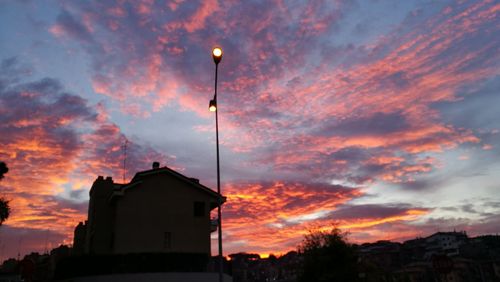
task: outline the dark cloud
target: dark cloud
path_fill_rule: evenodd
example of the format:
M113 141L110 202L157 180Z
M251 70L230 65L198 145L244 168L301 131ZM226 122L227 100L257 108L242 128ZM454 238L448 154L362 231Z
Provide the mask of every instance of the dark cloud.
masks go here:
M410 191L421 191L435 188L440 181L436 182L428 179L418 179L416 180L403 182L401 183L397 183L396 186L398 186L404 189L406 189Z
M86 195L85 195L87 191L85 190L72 190L69 195L70 195L71 198L75 200L82 200L86 199Z
M485 200L484 205L486 206L500 209L500 202L496 201L491 201L488 199L483 199Z
M474 207L474 205L472 204L467 204L462 206L461 207L462 211L469 213L477 214L478 212Z
M344 120L335 120L330 123L326 123L324 127L317 131L317 134L325 136L348 136L369 135L371 136L389 134L408 130L409 126L405 116L401 113L384 113L378 112L368 116L364 116L356 117Z
M2 59L0 62L0 91L4 91L7 86L17 83L23 76L30 75L32 71L29 67L22 65L17 57L9 57L11 58Z
M408 77L407 73L403 71L400 71L393 73L386 77L386 80L381 82L384 85L391 85L398 89L403 89L409 86L410 86L410 84L412 79Z
M500 89L500 76L496 76L480 83L476 83L463 86L459 91L460 100L452 102L443 102L434 104L433 108L439 110L445 122L452 124L458 127L485 129L494 129L499 127L497 123L499 115L495 105L500 104L500 95L498 95L498 89Z
M359 162L368 158L371 154L367 149L360 147L345 147L331 154L328 156L334 160L341 160L351 162Z
M87 28L78 20L73 17L68 11L64 10L58 16L56 21L56 25L52 28L52 32L56 34L60 33L64 35L70 36L76 39L90 44L93 40L91 34Z

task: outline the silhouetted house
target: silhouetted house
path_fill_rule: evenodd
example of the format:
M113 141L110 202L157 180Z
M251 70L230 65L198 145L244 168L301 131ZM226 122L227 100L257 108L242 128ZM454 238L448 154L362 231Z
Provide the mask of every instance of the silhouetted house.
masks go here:
M113 254L154 253L191 253L210 255L210 234L213 230L209 212L224 202L225 198L202 184L196 179L187 177L167 167L159 167L159 163L154 162L153 169L137 173L129 183L125 184L114 183L111 177L104 178L100 176L95 180L90 190L90 197L88 215L88 222L79 224L76 228L74 246L78 250L82 248L82 243L86 254L96 254L100 255Z
M445 254L449 256L454 256L459 254L460 246L464 244L468 241L468 237L465 232L457 232L438 232L426 238L425 237L426 249L425 258L430 258L436 254Z
M271 255L267 258L262 258L257 254L240 253L228 255L231 259L232 276L235 282L256 282L265 281L288 282L292 282L297 281L298 272L300 271L300 266L303 258L296 252L292 251L280 257L278 257Z
M87 222L81 222L75 227L74 234L74 238L72 252L73 255L81 255L85 253L86 235L87 232L86 225Z
M228 255L231 259L232 276L235 281L241 282L245 282L254 281L260 272L259 270L256 271L258 265L260 260L261 260L260 255L256 254L240 253L235 254Z
M392 281L405 281L412 282L433 281L437 281L436 274L432 271L432 267L430 262L426 261L420 261L416 262L412 262L402 267L402 269L395 271Z
M426 250L426 243L425 238L415 238L417 239L408 240L403 243L401 248L401 252L402 264L406 264L417 261L423 261Z
M360 261L369 261L374 263L378 269L382 270L385 272L390 272L401 267L401 259L400 255L401 251L401 244L399 243L388 241L382 240L374 243L368 243L362 244L359 248L359 257Z
M53 278L53 274L54 274L56 269L55 269L59 261L66 258L70 256L71 252L71 248L66 245L60 245L59 247L55 248L50 251L49 262L49 273L48 277Z
M500 237L496 236L482 236L474 238L469 238L465 232L454 232L438 232L428 237L415 239L404 242L402 250L402 258L409 258L404 260L405 264L402 268L394 272L393 281L453 281L457 282L476 281L500 281L500 272L498 271L500 264Z

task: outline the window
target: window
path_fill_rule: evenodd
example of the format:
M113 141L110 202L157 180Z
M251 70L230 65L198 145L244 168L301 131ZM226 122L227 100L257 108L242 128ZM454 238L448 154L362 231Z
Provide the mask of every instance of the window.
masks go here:
M171 242L172 244L171 239L172 239L171 232L164 232L164 249L171 249Z
M201 217L205 216L205 202L200 202L196 201L195 203L194 201L194 216L197 217Z

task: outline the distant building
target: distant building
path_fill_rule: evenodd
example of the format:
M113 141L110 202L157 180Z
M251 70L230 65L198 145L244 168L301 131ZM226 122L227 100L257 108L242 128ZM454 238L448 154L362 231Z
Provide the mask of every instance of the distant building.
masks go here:
M402 245L401 252L402 264L407 264L412 262L419 261L423 260L426 252L426 243L425 238L416 238L414 239L405 241Z
M119 184L114 182L111 177L104 178L100 176L95 180L90 190L90 197L88 213L88 221L79 223L75 229L74 246L74 254L80 253L102 255L111 254L152 253L193 253L210 255L210 233L215 230L210 217L210 211L224 202L225 198L202 184L196 179L187 177L167 167L160 167L159 163L155 162L152 169L137 173L128 184Z
M81 255L85 253L86 239L87 228L86 227L87 221L83 222L81 222L75 227L74 234L74 240L72 252L73 255Z
M465 232L457 232L438 232L426 238L425 237L426 249L425 258L430 258L434 255L439 254L445 254L449 256L455 256L459 254L459 250L461 245L465 244L469 239Z
M358 250L360 263L368 262L374 264L377 268L386 272L390 272L401 267L401 244L399 243L383 240L372 243L366 243L361 245Z
M271 255L267 258L261 258L259 254L238 253L229 255L233 278L235 282L251 282L264 281L287 282L293 282L297 281L298 274L302 260L302 258L296 251L292 251L282 256L278 257Z
M359 258L360 281L422 282L427 281L440 281L467 282L471 281L490 282L500 281L500 236L489 235L469 238L465 232L454 232L437 232L427 237L408 240L401 244L387 241L382 241L362 244L358 249Z

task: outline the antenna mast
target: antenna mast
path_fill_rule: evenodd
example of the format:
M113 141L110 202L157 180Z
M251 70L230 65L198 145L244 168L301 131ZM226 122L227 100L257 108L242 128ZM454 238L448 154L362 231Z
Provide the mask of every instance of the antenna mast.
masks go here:
M49 229L46 229L46 233L45 236L46 234L45 241L45 247L44 254L48 254L49 253L48 250L48 241L49 233Z
M125 141L123 147L123 183L125 183L126 173L126 165L127 155L127 151L128 139L125 138Z
M22 239L23 236L21 235L19 238L18 251L17 260L20 261L20 255L21 255L20 253L21 249L21 245L22 241L23 237Z

